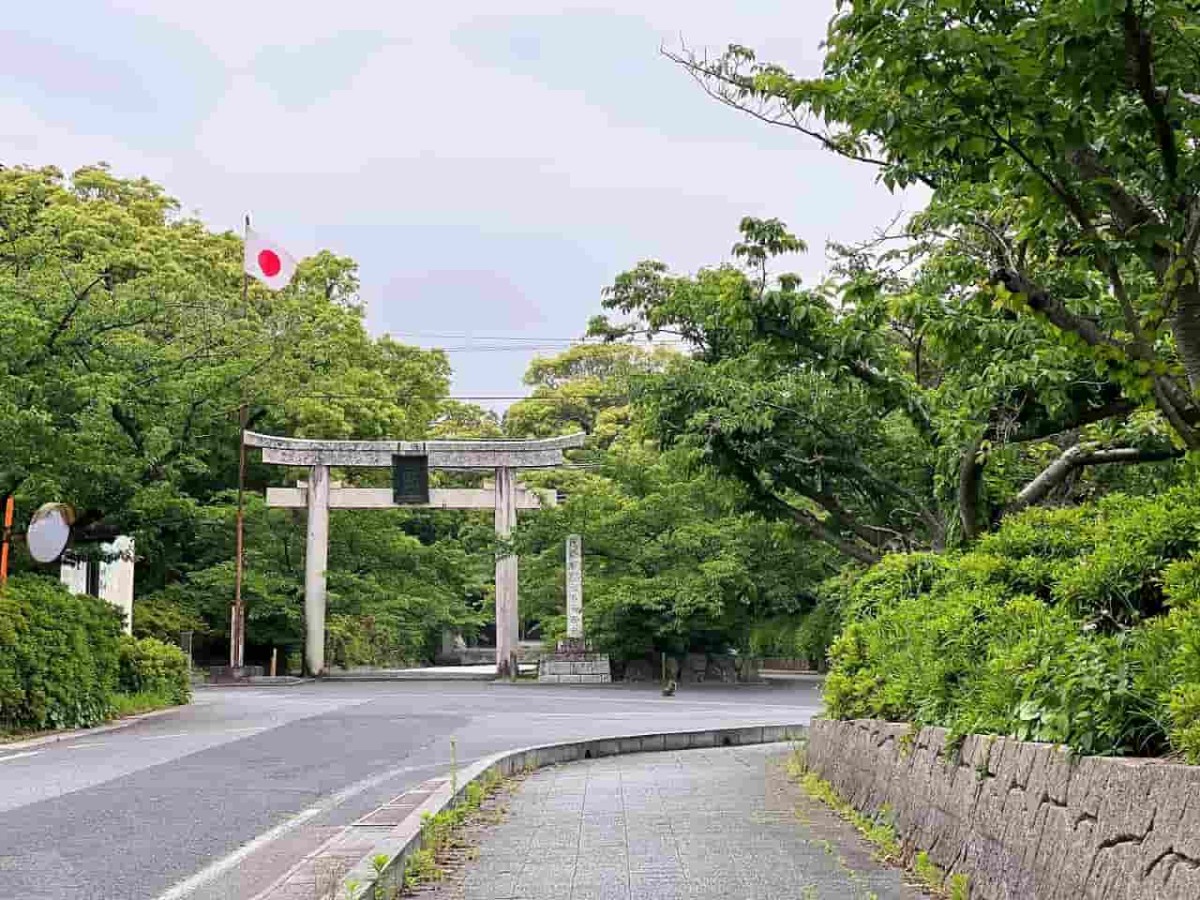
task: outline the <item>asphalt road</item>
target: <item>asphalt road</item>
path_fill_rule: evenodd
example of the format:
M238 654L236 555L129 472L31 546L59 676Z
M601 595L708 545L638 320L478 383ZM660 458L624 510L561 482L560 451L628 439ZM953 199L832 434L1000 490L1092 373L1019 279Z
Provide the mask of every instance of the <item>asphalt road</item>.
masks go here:
M812 682L796 681L763 687L685 686L674 698L663 698L653 686L551 687L481 683L311 683L288 687L205 689L190 706L125 728L23 750L0 750L0 899L5 900L156 900L231 900L252 897L338 829L413 785L449 769L452 736L460 764L504 749L559 740L681 729L805 721L820 708L819 694Z

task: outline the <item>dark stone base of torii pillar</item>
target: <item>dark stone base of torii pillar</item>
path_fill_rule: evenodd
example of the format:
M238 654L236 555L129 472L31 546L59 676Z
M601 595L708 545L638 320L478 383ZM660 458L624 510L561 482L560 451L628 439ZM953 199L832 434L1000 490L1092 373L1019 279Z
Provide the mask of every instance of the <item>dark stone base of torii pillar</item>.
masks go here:
M543 657L539 662L538 683L559 684L594 684L611 682L611 668L608 654L593 652L588 646L585 640L569 638L558 643L556 651L551 655Z

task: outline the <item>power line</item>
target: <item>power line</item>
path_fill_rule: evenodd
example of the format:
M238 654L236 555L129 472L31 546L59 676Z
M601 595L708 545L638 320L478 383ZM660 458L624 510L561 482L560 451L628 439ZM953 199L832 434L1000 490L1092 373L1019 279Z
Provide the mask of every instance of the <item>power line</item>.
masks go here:
M519 335L465 331L390 331L386 334L414 337L463 339L472 340L514 341L603 344L604 339L586 336L557 337L544 335ZM640 329L622 333L630 335L655 333L650 329Z
M480 345L470 344L462 345L436 346L421 349L440 350L447 352L465 353L480 352L513 352L560 351L577 346L602 346L598 344L578 344L544 345L523 345L519 344L507 345ZM671 341L669 342L658 342L652 346L658 347L677 347L685 344L685 341Z
M467 342L426 348L458 353L530 351L559 351L579 346L590 346L599 347L612 342L588 337L554 337L538 335L512 335L480 333L465 331L389 331L387 336L435 340L453 340ZM690 342L676 337L658 337L645 343L646 348L682 346ZM658 334L647 329L626 333L630 335L647 335ZM630 341L618 341L621 345L642 346Z

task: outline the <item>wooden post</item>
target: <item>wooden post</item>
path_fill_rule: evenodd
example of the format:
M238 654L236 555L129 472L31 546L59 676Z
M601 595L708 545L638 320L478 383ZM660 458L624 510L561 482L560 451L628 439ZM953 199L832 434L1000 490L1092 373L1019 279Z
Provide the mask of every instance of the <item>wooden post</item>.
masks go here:
M0 537L0 586L6 584L8 573L8 560L14 512L14 504L15 498L13 494L9 494L6 499L4 508L2 537Z
M272 650L270 664L270 675L272 678L277 676L277 647L272 647Z
M305 572L305 625L306 631L305 658L308 675L317 676L325 673L326 572L327 566L329 526L329 467L325 465L311 465L307 497L308 506Z
M497 677L515 679L519 672L517 659L519 618L518 611L518 561L515 555L497 556L495 573L497 669ZM510 537L516 525L515 487L512 468L496 468L495 505L495 529L498 537L505 538Z

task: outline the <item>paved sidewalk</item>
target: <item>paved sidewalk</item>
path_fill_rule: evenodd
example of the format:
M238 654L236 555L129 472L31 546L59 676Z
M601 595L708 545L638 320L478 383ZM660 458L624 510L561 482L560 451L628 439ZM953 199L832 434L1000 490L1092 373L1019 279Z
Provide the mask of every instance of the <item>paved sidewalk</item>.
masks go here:
M481 834L478 858L440 885L418 892L426 900L629 900L774 900L778 898L910 900L926 895L902 882L900 873L873 860L871 849L850 826L788 781L784 767L790 747L777 745L617 756L542 770L531 775L514 794L503 822Z

